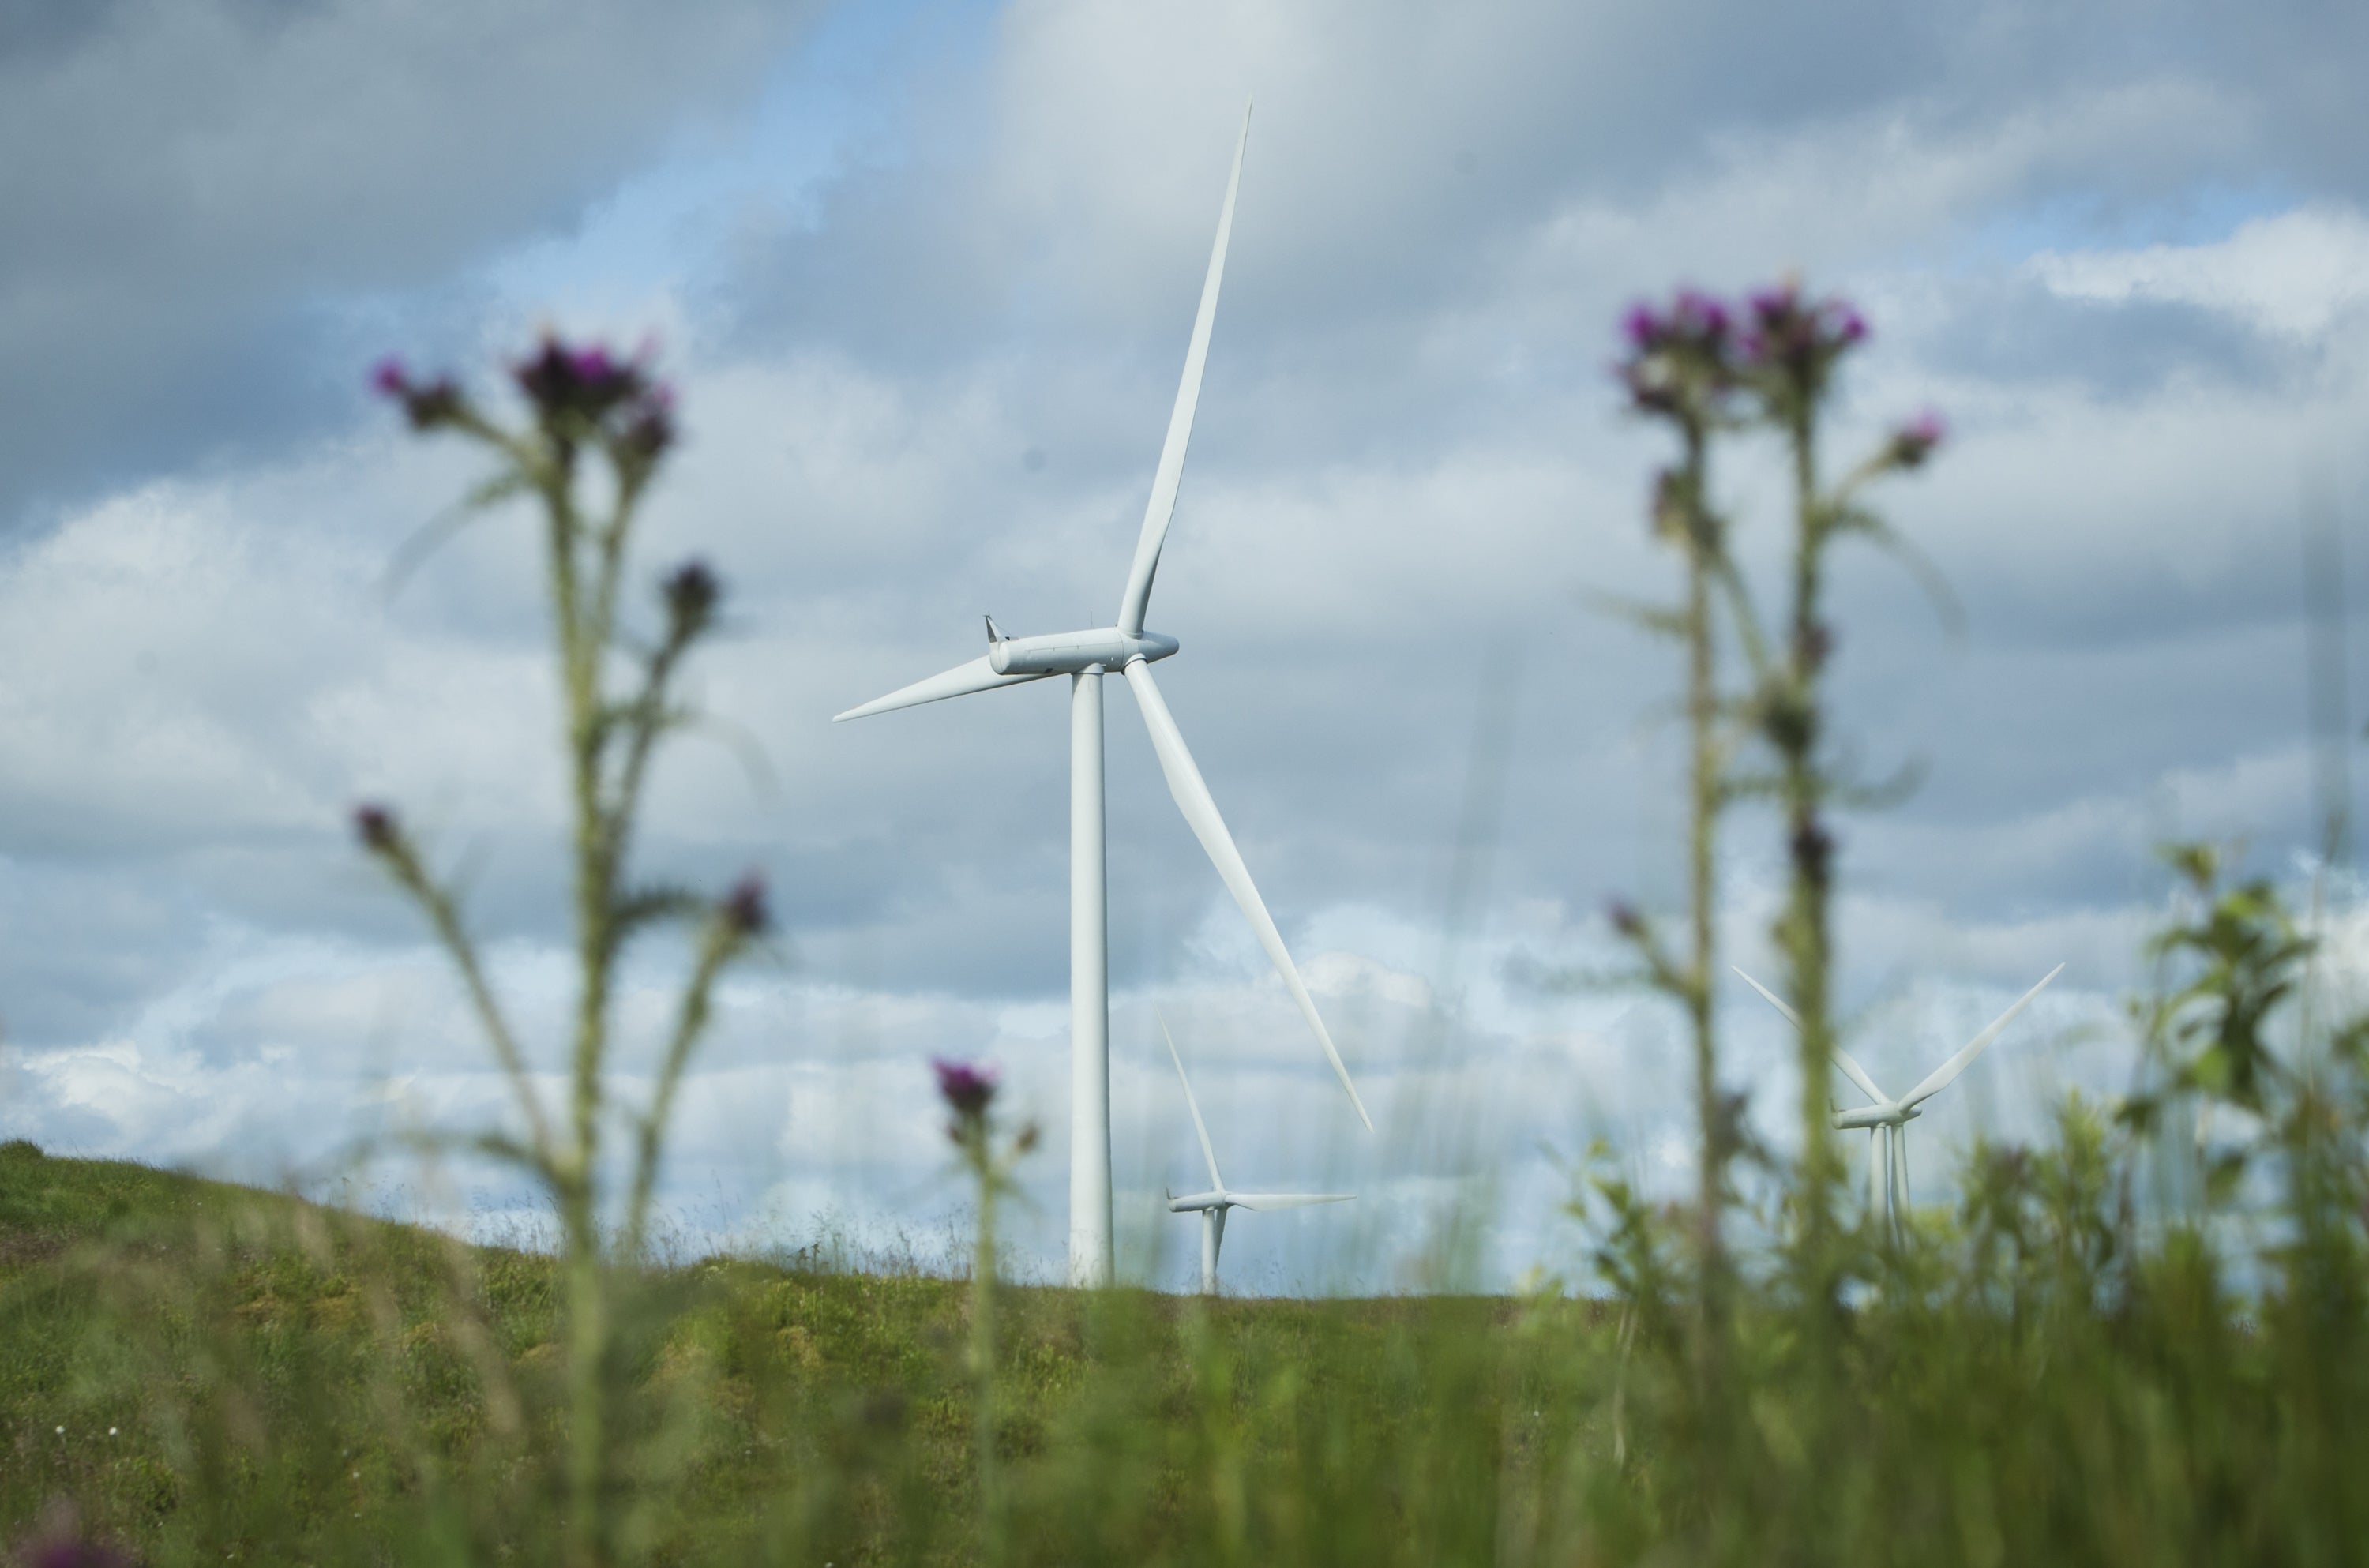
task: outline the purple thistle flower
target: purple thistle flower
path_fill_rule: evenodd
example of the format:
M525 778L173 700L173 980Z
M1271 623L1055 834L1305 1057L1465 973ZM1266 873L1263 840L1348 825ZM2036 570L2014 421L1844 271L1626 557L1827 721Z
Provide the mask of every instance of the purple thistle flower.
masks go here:
M414 381L400 357L390 355L382 359L372 372L371 383L376 393L402 403L408 421L414 429L425 429L452 421L464 406L459 388L449 377L423 384Z
M998 1088L995 1070L980 1064L933 1059L933 1066L937 1078L939 1093L959 1119L969 1121L982 1118Z
M1728 310L1721 302L1699 290L1683 289L1677 296L1671 315L1672 328L1677 335L1713 345L1727 337L1731 323Z
M1631 353L1615 366L1615 373L1630 393L1633 407L1642 412L1677 417L1691 422L1711 417L1717 403L1734 389L1733 343L1734 319L1730 307L1707 292L1689 287L1677 292L1666 312L1642 302L1632 306L1622 321Z
M1624 320L1624 330L1632 349L1640 352L1647 351L1664 333L1664 324L1648 304L1639 302L1631 306Z
M636 366L617 361L605 347L598 345L572 348L553 336L545 336L536 354L512 367L515 381L546 419L570 414L596 419L640 395L645 381Z

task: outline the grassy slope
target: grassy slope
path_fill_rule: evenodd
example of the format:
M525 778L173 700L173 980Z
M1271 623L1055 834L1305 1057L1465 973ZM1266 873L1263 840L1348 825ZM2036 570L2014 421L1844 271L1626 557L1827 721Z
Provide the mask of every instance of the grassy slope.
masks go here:
M1140 1293L1009 1289L1001 1294L999 1399L1015 1563L1422 1565L1661 1562L1873 1563L2339 1563L2369 1560L2369 1299L2357 1262L2315 1295L2232 1296L2201 1250L2174 1242L2143 1257L2039 1210L2018 1221L2012 1263L1981 1266L1942 1230L1902 1257L1857 1311L1830 1321L1835 1369L1820 1373L1780 1283L1746 1293L1731 1345L1734 1402L1711 1410L1694 1401L1677 1315L1650 1286L1626 1311L1633 1340L1586 1304L1459 1299L1202 1302ZM135 1166L51 1159L0 1146L0 1536L15 1538L58 1496L156 1563L549 1562L554 1530L555 1297L547 1261ZM948 1563L979 1562L964 1286L936 1279L800 1273L714 1259L648 1276L620 1306L621 1556L658 1562ZM2029 1162L2048 1188L2070 1183L2045 1154Z
M554 1372L552 1279L546 1261L132 1164L54 1159L16 1144L0 1150L0 1410L8 1461L0 1476L0 1529L14 1537L52 1499L71 1497L95 1524L166 1562L239 1555L446 1555L441 1542L520 1547L531 1558L550 1495L536 1454ZM1148 1561L1222 1561L1252 1538L1285 1542L1386 1491L1417 1514L1471 1507L1472 1493L1427 1431L1390 1474L1390 1433L1459 1367L1485 1379L1502 1302L1191 1302L1150 1295L1013 1288L1002 1293L1001 1448L1013 1458L1019 1513L1042 1552ZM634 1474L653 1501L635 1516L638 1540L670 1557L933 1561L966 1554L971 1528L966 1287L932 1278L816 1275L712 1260L654 1277L633 1303ZM1495 1434L1497 1398L1477 1386L1462 1405ZM1314 1556L1356 1560L1358 1540L1332 1538Z

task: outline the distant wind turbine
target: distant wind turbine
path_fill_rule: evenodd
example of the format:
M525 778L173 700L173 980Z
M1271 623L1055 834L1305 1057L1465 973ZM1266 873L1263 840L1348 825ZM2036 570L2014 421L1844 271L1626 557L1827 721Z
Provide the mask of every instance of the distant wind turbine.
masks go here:
M1176 501L1214 320L1250 122L1246 110L1178 392L1116 624L1104 628L1013 638L987 618L989 651L982 657L835 715L841 721L1063 674L1071 678L1071 1150L1068 1276L1074 1287L1104 1287L1113 1277L1108 1045L1107 938L1102 675L1122 670L1135 697L1172 795L1264 947L1368 1129L1373 1125L1149 668L1178 650L1176 639L1145 630L1146 606Z
M1868 1187L1870 1213L1877 1211L1879 1185L1886 1232L1896 1231L1898 1211L1909 1206L1906 1123L1922 1115L1918 1107L1959 1076L2063 970L2062 963L1908 1093L1896 1100L1885 1094L1869 1075L1837 1043L1830 1048L1835 1066L1873 1103L1858 1110L1835 1110L1831 1124L1839 1130L1864 1128L1870 1131ZM1800 1029L1803 1022L1791 1006L1738 967L1734 970Z
M1231 1192L1224 1185L1211 1142L1181 1060L1163 1019L1160 1025L1184 1087L1188 1108L1207 1165L1212 1190L1181 1197L1169 1191L1166 1195L1172 1213L1199 1212L1202 1219L1201 1290L1206 1295L1217 1294L1217 1268L1228 1208L1240 1207L1256 1211L1280 1209L1354 1200L1356 1194L1269 1194Z

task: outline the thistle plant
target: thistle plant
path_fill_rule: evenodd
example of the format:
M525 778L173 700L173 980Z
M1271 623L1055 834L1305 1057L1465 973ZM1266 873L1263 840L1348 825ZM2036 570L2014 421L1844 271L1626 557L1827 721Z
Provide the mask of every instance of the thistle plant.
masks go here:
M572 931L578 975L561 1102L552 1104L535 1084L539 1060L500 1001L450 879L440 877L390 807L364 804L353 815L359 838L419 909L455 970L509 1091L515 1129L482 1133L468 1144L528 1173L553 1207L562 1251L566 1384L565 1560L584 1568L610 1561L615 1545L608 1509L614 1459L608 1382L615 1333L613 1276L642 1263L668 1125L683 1077L708 1024L718 979L768 929L765 887L752 874L719 898L637 876L629 864L651 763L660 742L693 717L677 693L684 660L715 627L721 589L713 571L696 560L679 566L658 585L656 634L636 635L623 607L637 509L675 439L672 393L639 361L548 338L510 372L525 405L523 421L505 424L452 380L417 381L395 360L379 366L374 382L420 432L459 435L486 451L496 468L468 498L473 511L523 498L540 511L556 658L572 843ZM622 1104L612 1087L618 967L633 940L669 923L689 928L692 952L647 1101L636 1109ZM627 1171L619 1206L610 1141L623 1121Z
M1939 417L1928 413L1898 428L1830 486L1822 479L1819 427L1842 359L1868 338L1858 310L1839 300L1811 301L1790 280L1750 296L1735 368L1757 423L1780 438L1791 474L1792 532L1780 645L1772 647L1746 594L1734 598L1739 637L1752 668L1748 715L1776 762L1775 778L1760 784L1774 795L1781 813L1789 870L1786 901L1771 931L1802 1026L1799 1035L1802 1165L1798 1188L1802 1248L1811 1296L1825 1301L1835 1288L1832 1196L1841 1170L1827 1122L1827 1077L1833 1047L1831 900L1836 845L1826 815L1832 804L1871 795L1843 775L1828 742L1824 682L1836 639L1823 603L1829 554L1837 541L1853 534L1904 552L1906 545L1861 499L1867 486L1885 474L1921 466L1944 437Z
M1674 608L1631 607L1637 620L1683 644L1686 663L1684 709L1688 745L1687 933L1683 951L1674 953L1649 923L1626 903L1614 906L1613 922L1639 951L1652 984L1674 999L1686 1014L1690 1038L1700 1140L1694 1220L1697 1366L1701 1393L1709 1400L1719 1380L1719 1345L1726 1269L1721 1231L1727 1168L1735 1142L1737 1104L1722 1094L1718 1082L1715 1002L1718 830L1730 798L1731 727L1723 722L1716 600L1739 589L1727 547L1728 523L1710 500L1713 435L1735 428L1737 393L1731 313L1717 301L1692 290L1681 292L1665 312L1640 303L1624 324L1629 351L1618 369L1636 413L1668 424L1679 441L1679 458L1656 476L1651 509L1653 534L1679 554L1684 578L1684 600Z
M1675 945L1629 904L1614 904L1612 921L1641 956L1646 979L1681 1006L1690 1035L1700 1146L1694 1217L1698 1393L1711 1399L1717 1385L1726 1274L1721 1229L1731 1162L1743 1145L1744 1099L1720 1088L1716 1025L1718 857L1724 813L1744 797L1772 798L1782 818L1789 869L1786 898L1772 933L1802 1025L1801 1039L1802 1162L1796 1188L1802 1259L1810 1260L1812 1295L1827 1299L1834 1290L1831 1194L1839 1169L1826 1124L1825 1068L1834 1041L1830 996L1833 840L1825 814L1837 799L1868 795L1843 779L1827 740L1822 681L1835 640L1822 604L1828 552L1837 539L1854 532L1897 547L1899 541L1860 498L1866 485L1885 473L1921 465L1943 437L1931 415L1900 427L1834 486L1821 480L1819 427L1841 360L1868 335L1861 316L1842 301L1810 301L1790 281L1732 306L1695 290L1680 291L1665 308L1639 303L1624 321L1626 353L1615 369L1634 413L1667 427L1677 439L1678 458L1655 476L1650 512L1654 535L1680 556L1684 594L1677 605L1627 606L1633 619L1683 645L1688 757L1687 921L1684 941ZM1781 441L1791 476L1791 546L1778 638L1731 551L1733 525L1712 498L1712 459L1721 441L1770 433ZM1733 680L1722 662L1731 647L1742 658ZM1743 761L1757 741L1759 770Z
M999 1086L994 1070L978 1064L941 1059L933 1062L940 1094L952 1115L945 1129L976 1188L977 1210L971 1283L968 1369L972 1380L975 1467L987 1561L1001 1562L1004 1555L1004 1510L997 1453L995 1299L997 1274L996 1211L999 1198L1014 1189L1012 1174L1019 1161L1034 1149L1039 1133L1032 1122L999 1146L990 1109Z

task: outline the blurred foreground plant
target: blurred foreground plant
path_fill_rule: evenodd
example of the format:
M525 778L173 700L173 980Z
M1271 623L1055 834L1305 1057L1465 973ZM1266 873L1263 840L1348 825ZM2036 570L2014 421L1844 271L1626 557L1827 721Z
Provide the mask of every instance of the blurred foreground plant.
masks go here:
M715 625L721 587L706 565L691 560L662 579L656 635L635 636L620 606L638 506L674 439L672 393L638 361L548 338L510 372L527 405L521 425L502 424L449 379L421 383L390 360L374 379L420 432L458 434L487 451L497 467L468 498L473 509L523 497L541 511L572 828L573 930L578 978L563 1101L552 1105L536 1085L537 1063L506 1015L450 883L433 873L391 808L365 804L353 815L359 837L421 910L455 968L509 1088L520 1131L482 1133L466 1143L529 1173L554 1206L563 1259L566 1404L565 1560L586 1568L610 1561L616 1545L611 1500L616 1489L611 1410L613 1275L641 1265L672 1102L708 1021L717 980L768 927L764 886L751 875L719 898L635 876L627 864L650 765L659 742L692 716L676 693L682 662ZM611 1087L618 965L634 938L669 921L692 927L692 950L647 1104L629 1112ZM612 1234L605 1141L623 1111L631 1149L620 1228Z
M1846 533L1898 543L1859 497L1882 474L1921 465L1942 437L1931 415L1901 427L1830 487L1821 482L1819 426L1841 359L1867 336L1859 313L1839 301L1812 302L1789 281L1733 306L1697 291L1681 290L1665 308L1638 304L1625 319L1626 354L1616 369L1635 413L1668 426L1678 440L1679 459L1656 475L1650 509L1654 535L1680 555L1685 591L1677 606L1626 606L1632 619L1683 644L1688 762L1687 939L1677 951L1630 905L1615 905L1613 923L1642 956L1647 979L1683 1008L1691 1036L1699 1144L1694 1229L1695 1374L1706 1402L1719 1401L1727 1272L1721 1213L1731 1198L1728 1165L1744 1146L1745 1100L1720 1088L1716 1028L1720 832L1726 812L1741 797L1774 798L1783 816L1789 868L1787 900L1773 931L1801 1015L1802 1165L1793 1191L1804 1286L1814 1298L1830 1299L1835 1283L1830 1195L1838 1169L1825 1119L1826 1064L1834 1041L1828 990L1833 840L1824 817L1830 802L1852 793L1828 745L1821 681L1836 639L1820 601L1830 545ZM1792 474L1792 533L1780 644L1731 550L1733 525L1712 498L1712 454L1721 441L1775 433ZM1757 738L1774 768L1755 773L1738 761ZM1744 656L1741 680L1728 683L1722 656L1732 647Z
M974 1460L986 1560L1000 1564L1006 1553L1004 1504L997 1451L995 1295L998 1269L995 1215L1000 1198L1015 1189L1011 1174L1020 1160L1034 1149L1039 1133L1032 1122L999 1148L990 1109L999 1086L993 1070L977 1064L939 1059L933 1064L941 1095L953 1116L946 1131L975 1186L977 1206L971 1273L970 1333L967 1358L972 1385Z

